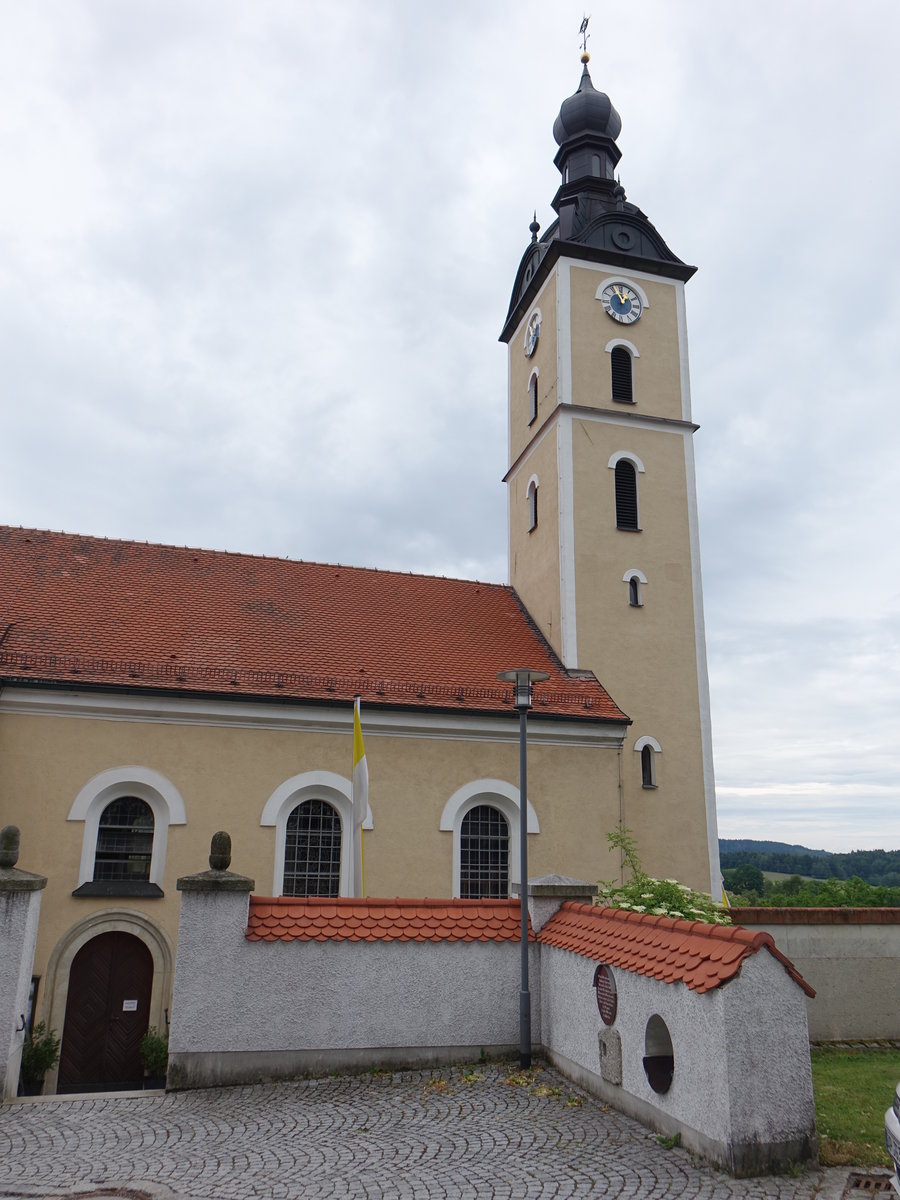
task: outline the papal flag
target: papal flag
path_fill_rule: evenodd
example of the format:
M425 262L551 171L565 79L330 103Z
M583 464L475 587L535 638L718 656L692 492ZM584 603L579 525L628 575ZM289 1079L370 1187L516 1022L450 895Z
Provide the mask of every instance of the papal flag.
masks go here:
M363 896L365 888L362 826L368 809L368 770L360 718L360 698L356 696L354 704L353 736L352 800L353 806L354 874L354 895Z

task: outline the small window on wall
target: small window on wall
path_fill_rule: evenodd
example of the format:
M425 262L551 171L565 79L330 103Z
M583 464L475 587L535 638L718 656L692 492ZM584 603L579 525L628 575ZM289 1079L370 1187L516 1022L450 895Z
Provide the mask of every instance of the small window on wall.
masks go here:
M529 483L526 495L528 510L528 528L529 532L534 530L538 524L538 482L533 478Z
M479 805L467 811L462 821L460 832L460 897L472 899L505 899L509 893L509 826L503 814L495 806Z
M611 374L612 400L623 403L633 403L633 363L631 354L624 346L618 345L611 350Z
M105 807L99 818L93 877L93 881L140 882L149 880L154 836L154 816L149 804L137 797L125 796L117 799Z
M640 757L642 787L646 789L656 789L657 783L656 758L661 752L660 744L656 739L650 736L640 737L635 743L634 748Z
M538 372L536 371L531 374L528 387L529 393L529 425L536 421L538 414Z
M623 581L628 585L628 602L631 607L643 607L643 587L647 582L646 576L639 569L631 568L623 575Z
M639 531L638 513L637 474L633 463L623 457L615 465L615 485L616 523L619 530Z

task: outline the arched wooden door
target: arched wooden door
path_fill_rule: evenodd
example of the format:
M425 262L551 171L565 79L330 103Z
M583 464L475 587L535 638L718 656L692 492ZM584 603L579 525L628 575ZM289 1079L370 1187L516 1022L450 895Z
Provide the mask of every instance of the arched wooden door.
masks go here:
M148 1027L154 961L148 948L140 939L130 934L116 931L100 934L84 945L74 957L70 970L57 1089L59 1093L70 1092L118 1090L141 1086L143 1073L138 1054L138 1047Z

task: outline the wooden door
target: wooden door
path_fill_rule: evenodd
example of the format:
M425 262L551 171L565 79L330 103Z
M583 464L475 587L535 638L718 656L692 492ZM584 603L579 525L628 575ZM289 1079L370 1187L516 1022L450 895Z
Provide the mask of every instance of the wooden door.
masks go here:
M143 1074L137 1049L148 1027L153 967L151 952L139 938L124 932L107 932L94 937L78 951L71 965L59 1069L58 1092L102 1091L141 1087Z

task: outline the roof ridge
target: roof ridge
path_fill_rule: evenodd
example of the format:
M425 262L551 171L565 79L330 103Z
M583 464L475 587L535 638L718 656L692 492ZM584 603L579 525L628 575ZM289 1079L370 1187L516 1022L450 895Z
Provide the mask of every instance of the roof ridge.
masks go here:
M385 568L298 558L288 555L266 554L156 541L124 538L57 530L0 524L0 533L4 532L42 535L112 545L174 551L191 554L207 554L219 557L283 563L287 562L322 568L368 573L405 578L435 579L498 589L516 594L511 585L498 582L393 568Z

